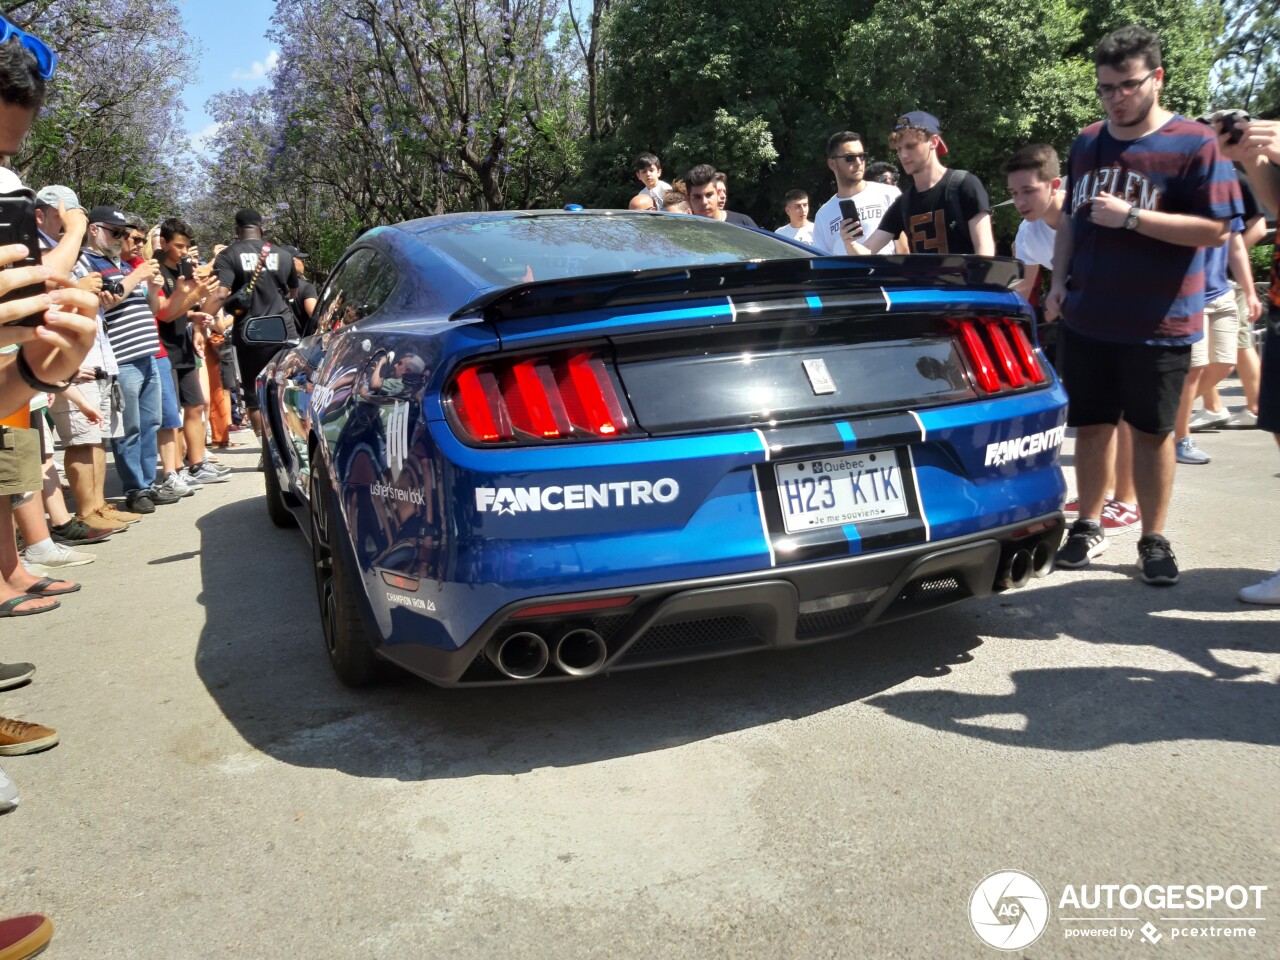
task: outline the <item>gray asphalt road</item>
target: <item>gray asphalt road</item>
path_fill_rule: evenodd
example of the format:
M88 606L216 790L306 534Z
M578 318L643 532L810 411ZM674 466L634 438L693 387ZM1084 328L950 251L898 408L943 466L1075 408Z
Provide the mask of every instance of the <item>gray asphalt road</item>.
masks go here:
M1280 610L1244 607L1233 595L1280 563L1280 458L1270 437L1253 432L1205 436L1213 465L1179 468L1172 532L1185 571L1180 586L1159 591L1135 580L1135 534L1120 538L1092 569L815 649L609 677L557 688L443 691L406 676L374 692L350 693L332 678L322 650L302 536L273 529L265 519L255 450L228 453L236 479L169 508L98 550L99 562L75 571L86 587L54 614L7 622L0 633L0 659L38 662L35 683L0 695L0 713L56 725L63 742L48 753L0 760L22 791L22 807L0 819L0 915L40 908L58 925L50 958L512 957L998 957L970 927L970 896L986 875L1009 867L1032 875L1051 902L1043 936L1021 954L1036 957L1273 957L1280 953L1279 764ZM1062 909L1063 891L1100 884L1269 886L1248 909ZM1002 936L1035 923L1035 897L1016 887L985 903L1005 915ZM1150 920L1157 944L1142 942L1139 927Z

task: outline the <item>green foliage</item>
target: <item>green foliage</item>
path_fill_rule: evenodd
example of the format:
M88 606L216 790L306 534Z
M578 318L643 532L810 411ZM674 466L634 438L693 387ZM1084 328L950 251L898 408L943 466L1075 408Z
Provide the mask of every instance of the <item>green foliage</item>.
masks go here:
M1216 50L1214 106L1224 108L1242 108L1257 116L1280 117L1280 0L1224 0L1223 9L1225 25Z
M1255 282L1260 282L1268 280L1270 276L1270 268L1273 252L1273 244L1253 246L1249 251Z

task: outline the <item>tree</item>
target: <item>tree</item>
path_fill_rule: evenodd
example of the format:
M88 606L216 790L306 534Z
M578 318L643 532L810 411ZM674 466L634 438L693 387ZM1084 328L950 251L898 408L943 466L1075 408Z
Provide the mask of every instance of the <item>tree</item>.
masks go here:
M1217 47L1216 78L1213 103L1220 108L1242 108L1256 116L1280 116L1280 2L1276 0L1223 0L1225 27Z

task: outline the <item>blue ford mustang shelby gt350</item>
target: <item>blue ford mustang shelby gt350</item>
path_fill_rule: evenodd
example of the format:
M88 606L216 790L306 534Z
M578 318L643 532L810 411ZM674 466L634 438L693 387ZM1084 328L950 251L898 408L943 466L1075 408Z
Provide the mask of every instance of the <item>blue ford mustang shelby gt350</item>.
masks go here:
M347 250L320 295L311 330L288 344L280 318L249 320L245 339L284 346L259 379L268 513L282 527L300 522L309 537L325 643L337 675L351 686L373 681L384 659L442 685L572 680L602 672L812 643L1024 583L1049 569L1062 534L1064 482L1056 457L1065 432L1065 393L1036 346L1029 306L1008 288L1020 273L1013 260L952 256L833 258L771 235L695 217L644 213L546 211L459 214L374 229Z

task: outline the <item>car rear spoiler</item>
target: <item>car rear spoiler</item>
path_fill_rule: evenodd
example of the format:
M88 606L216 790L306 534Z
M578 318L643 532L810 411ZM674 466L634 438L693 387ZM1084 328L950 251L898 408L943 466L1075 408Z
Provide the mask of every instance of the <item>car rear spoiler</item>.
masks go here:
M567 279L528 282L509 287L486 290L452 313L450 320L479 316L495 321L670 301L760 294L763 287L780 294L850 288L899 288L908 286L1009 288L1024 276L1020 260L966 255L892 255L857 257L822 257L742 262L636 271Z

